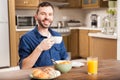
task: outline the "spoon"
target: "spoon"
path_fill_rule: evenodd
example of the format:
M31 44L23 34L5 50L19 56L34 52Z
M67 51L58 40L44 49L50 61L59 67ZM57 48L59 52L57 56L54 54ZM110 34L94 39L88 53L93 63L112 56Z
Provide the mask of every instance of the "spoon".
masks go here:
M52 64L57 64L57 62L53 59L50 60L54 63Z

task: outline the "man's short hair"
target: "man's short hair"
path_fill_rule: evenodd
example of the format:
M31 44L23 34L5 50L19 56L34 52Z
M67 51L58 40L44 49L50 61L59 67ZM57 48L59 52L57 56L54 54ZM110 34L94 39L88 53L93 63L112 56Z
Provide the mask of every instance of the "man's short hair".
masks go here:
M41 2L43 3L39 3L39 5L38 5L36 13L40 12L39 11L40 6L41 7L45 7L49 6L52 7L53 11L54 9L54 8L52 4L48 2Z

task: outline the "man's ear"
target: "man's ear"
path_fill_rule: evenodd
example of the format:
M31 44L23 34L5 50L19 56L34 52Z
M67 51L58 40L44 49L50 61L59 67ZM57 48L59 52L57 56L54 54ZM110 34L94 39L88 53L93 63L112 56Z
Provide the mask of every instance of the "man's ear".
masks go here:
M34 17L37 22L37 14L35 14Z

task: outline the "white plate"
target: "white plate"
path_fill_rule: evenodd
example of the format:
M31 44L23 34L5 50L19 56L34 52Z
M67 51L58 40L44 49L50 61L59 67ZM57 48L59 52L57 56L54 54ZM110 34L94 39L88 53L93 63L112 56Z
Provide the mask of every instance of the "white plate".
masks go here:
M84 66L84 63L83 63L76 61L72 61L72 67L79 67Z
M56 75L55 77L51 78L44 79L42 78L34 78L32 74L30 74L30 77L34 79L41 80L51 80L60 76L62 74L57 70L55 70L57 74Z

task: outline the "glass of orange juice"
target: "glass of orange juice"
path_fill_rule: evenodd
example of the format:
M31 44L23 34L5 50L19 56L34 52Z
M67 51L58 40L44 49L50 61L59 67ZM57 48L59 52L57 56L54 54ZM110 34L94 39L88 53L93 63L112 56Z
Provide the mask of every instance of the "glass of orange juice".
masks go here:
M98 57L87 57L87 62L88 70L88 74L92 75L97 74L98 70Z

